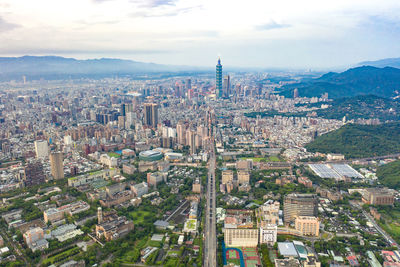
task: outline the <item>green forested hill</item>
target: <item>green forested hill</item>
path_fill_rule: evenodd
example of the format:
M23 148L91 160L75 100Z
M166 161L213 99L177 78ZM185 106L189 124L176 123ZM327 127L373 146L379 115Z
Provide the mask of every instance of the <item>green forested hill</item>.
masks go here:
M348 124L337 130L328 133L318 137L313 141L306 145L307 150L311 152L332 153L337 153L344 154L346 158L361 158L386 155L396 153L400 153L400 122L396 122L394 123L390 123L378 125L366 125Z
M400 160L398 160L393 162L380 166L377 171L377 175L380 182L386 186L387 186L391 188L398 189L400 188Z
M317 110L317 116L330 119L337 119L341 120L345 115L348 120L361 118L366 119L371 119L376 118L383 122L390 120L395 121L400 120L400 101L387 98L384 98L373 95L362 95L353 97L336 99L331 102L325 102L331 107ZM319 106L324 103L319 103L309 104L306 106Z
M328 93L329 98L333 99L363 95L372 94L383 97L393 97L397 95L400 87L400 69L389 67L379 68L368 66L363 66L361 67L353 68L341 73L337 73L331 72L324 75L317 79L288 85L284 86L280 94L289 97L293 97L293 92L296 87L300 97L319 97L325 93Z

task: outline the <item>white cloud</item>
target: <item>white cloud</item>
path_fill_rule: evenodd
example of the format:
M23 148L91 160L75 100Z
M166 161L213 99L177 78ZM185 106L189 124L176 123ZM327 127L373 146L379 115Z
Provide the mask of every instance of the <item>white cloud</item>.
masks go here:
M385 36L379 36L386 42L399 42L389 35L392 28L397 27L399 19L400 3L396 0L325 0L284 0L278 1L250 0L246 1L228 0L67 0L62 1L46 0L3 0L4 13L0 15L0 54L4 55L12 54L43 53L61 53L80 56L113 56L165 63L200 65L207 65L209 58L215 59L215 55L220 51L225 57L232 56L231 63L235 65L255 66L288 65L321 65L347 64L350 60L366 59L373 56L379 45L387 45L378 41L365 42L369 27L378 33L380 29L384 29ZM379 52L381 56L394 56L400 45L392 44L386 53ZM135 51L158 51L158 53L140 53L140 59ZM336 46L335 57L328 56ZM353 49L356 44L360 49ZM350 41L352 47L348 47Z

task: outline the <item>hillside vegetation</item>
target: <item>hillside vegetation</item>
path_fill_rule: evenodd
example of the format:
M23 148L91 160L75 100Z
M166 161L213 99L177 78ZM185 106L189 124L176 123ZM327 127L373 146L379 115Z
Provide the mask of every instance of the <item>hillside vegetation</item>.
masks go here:
M380 166L377 171L377 175L380 182L384 185L388 187L396 189L400 189L400 160L399 160Z
M383 97L393 97L399 95L400 81L400 69L390 67L380 68L369 66L363 66L361 67L353 68L341 73L337 73L331 72L324 75L317 79L288 85L282 88L281 95L288 97L293 97L293 91L297 87L300 97L319 97L325 93L328 93L329 98L333 99L371 94Z
M378 125L366 125L348 124L337 130L328 133L318 137L313 141L306 145L307 150L311 152L332 153L337 153L344 154L346 158L361 158L386 155L396 153L400 153L400 122L396 122L394 123L390 123Z

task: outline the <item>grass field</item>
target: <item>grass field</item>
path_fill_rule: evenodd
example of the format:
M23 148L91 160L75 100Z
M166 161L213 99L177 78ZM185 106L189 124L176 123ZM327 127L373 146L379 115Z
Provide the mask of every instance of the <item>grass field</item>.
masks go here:
M134 224L143 223L146 216L152 216L152 213L151 213L147 211L132 211L134 212L130 212L129 214L132 219L134 223Z
M108 152L107 155L111 157L118 158L120 158L122 156L114 152Z
M276 156L271 156L266 158L264 157L247 157L241 158L242 160L251 159L254 161L252 162L275 162L282 161Z

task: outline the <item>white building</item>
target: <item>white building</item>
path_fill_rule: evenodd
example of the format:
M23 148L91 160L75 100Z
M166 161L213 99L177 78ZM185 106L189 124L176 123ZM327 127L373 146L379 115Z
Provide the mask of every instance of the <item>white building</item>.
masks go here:
M47 141L43 140L36 140L34 143L36 155L37 158L45 158L49 156L49 152L48 145Z
M267 225L261 228L260 229L260 244L268 244L269 246L273 246L277 240L277 225Z

